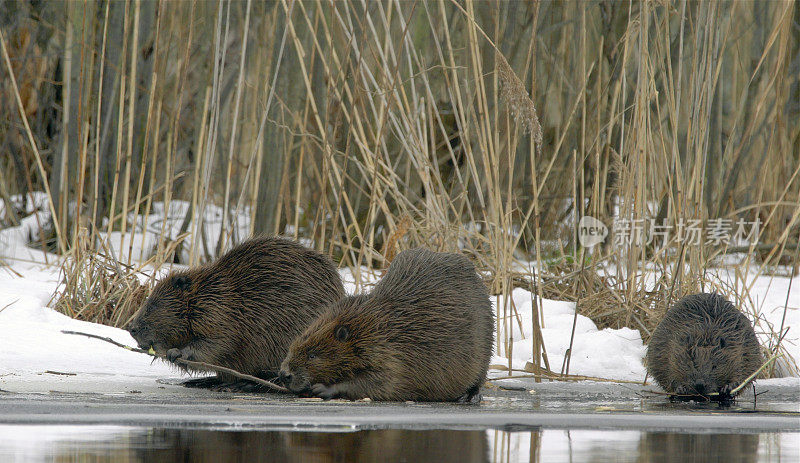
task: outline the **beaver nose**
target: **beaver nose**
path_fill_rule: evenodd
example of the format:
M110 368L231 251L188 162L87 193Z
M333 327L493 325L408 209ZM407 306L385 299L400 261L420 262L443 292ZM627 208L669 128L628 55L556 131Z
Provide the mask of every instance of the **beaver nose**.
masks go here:
M291 373L288 372L282 369L279 373L278 380L281 384L286 385L288 385L291 381L292 377Z
M145 327L138 323L133 322L127 326L127 330L137 343L141 349L148 349L153 343L152 337L149 333L149 331L145 329Z

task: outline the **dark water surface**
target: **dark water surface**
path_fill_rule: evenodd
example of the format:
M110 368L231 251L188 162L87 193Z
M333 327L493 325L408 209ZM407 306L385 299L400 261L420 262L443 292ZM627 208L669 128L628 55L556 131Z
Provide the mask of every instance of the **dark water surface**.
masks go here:
M326 432L289 430L259 431L81 425L0 425L0 462L26 461L159 462L266 462L271 461L316 462L403 461L412 462L509 462L522 461L553 462L761 462L800 462L800 433L723 434L701 433L644 432L625 430L578 430L538 429L519 431L481 430L411 430L397 429L357 430L346 427L338 429L325 428Z

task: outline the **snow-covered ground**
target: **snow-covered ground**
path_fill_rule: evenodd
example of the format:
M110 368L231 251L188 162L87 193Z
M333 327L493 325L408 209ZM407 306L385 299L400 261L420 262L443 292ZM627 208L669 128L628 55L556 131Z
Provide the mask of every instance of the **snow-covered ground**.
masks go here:
M152 362L149 356L125 350L104 342L80 336L62 334L61 330L81 331L111 338L135 347L135 342L125 330L73 319L46 307L58 285L58 271L55 267L26 263L15 263L12 269L0 267L0 389L14 390L3 385L26 383L26 391L33 392L64 391L76 392L125 391L142 389L138 386L156 386L155 379L179 375L176 370L161 362Z
M122 390L137 389L136 384L152 386L157 378L178 377L178 371L161 362L152 362L149 356L131 352L100 341L79 336L61 334L61 330L82 331L108 337L129 345L136 344L126 331L96 324L74 320L47 307L59 283L58 267L13 260L12 267L0 267L0 390L7 380L22 380L40 383L49 390L65 390L90 381L94 389L100 381L110 388L115 381ZM627 380L644 380L645 370L642 362L646 349L638 332L627 328L598 330L595 324L585 316L577 315L570 370L571 374ZM574 303L545 300L543 304L544 321L543 336L551 367L559 372L569 342L574 314ZM513 328L512 364L515 369L523 369L531 359L531 312L532 294L517 287L512 294L517 316L500 320ZM796 309L787 315L787 324L794 335L800 331ZM505 342L500 342L499 354L491 362L496 365L507 365ZM350 271L343 270L347 291L352 292L356 289ZM499 314L503 314L505 305L502 298L493 298ZM774 310L765 314L779 317L783 311ZM505 376L507 372L493 371L492 376ZM796 343L796 337L789 336L787 341ZM53 374L58 373L73 373L77 376ZM790 304L800 305L800 301L793 300Z
M575 303L544 299L542 303L543 320L542 333L551 371L560 372L569 345L574 320L575 331L569 368L569 374L624 380L644 380L645 370L642 361L646 351L639 332L628 328L598 330L597 326L587 317L580 315L575 318ZM533 326L532 313L533 295L527 290L516 288L512 293L513 303L506 304L501 295L493 298L496 313L502 326L498 352L491 364L508 366L507 352L511 351L512 369L523 370L526 364L532 361L532 340ZM509 329L513 333L513 343L507 347L504 340Z
M89 378L104 388L114 387L115 382L123 390L154 385L154 379L179 376L179 372L160 361L152 362L148 356L127 351L101 341L60 333L65 329L87 332L110 337L125 344L134 345L134 341L126 331L71 319L48 308L53 293L57 290L59 277L56 257L25 245L38 228L35 215L30 215L17 227L0 230L0 390L10 378L38 383L47 390L64 390L77 387ZM570 302L543 300L542 305L542 332L550 368L560 373L575 321L575 332L569 369L569 374L621 380L642 381L645 377L645 368L642 361L646 351L639 332L628 328L599 330L589 318L574 314L575 305ZM533 294L517 287L508 302L497 296L493 301L501 329L492 365L507 366L509 353L513 370L523 370L532 359L532 310ZM750 292L760 317L777 329L781 324L790 279L786 277L761 276L754 281ZM145 232L138 235L145 241L131 246L131 258L147 257L153 242L148 237L166 222L174 235L178 233L186 204L176 201L165 216L161 205L156 204L146 227L143 221L137 222ZM784 342L790 352L796 352L800 335L800 277L795 277L784 324L789 330ZM370 288L356 288L352 271L346 269L341 272L350 293ZM120 258L126 259L129 246L112 236L111 242ZM206 212L209 227L218 211L210 205ZM717 278L724 281L732 275L722 268ZM507 376L507 371L493 370L492 377ZM374 281L376 277L360 274L360 281ZM506 342L510 331L512 342ZM242 233L247 228L240 224Z

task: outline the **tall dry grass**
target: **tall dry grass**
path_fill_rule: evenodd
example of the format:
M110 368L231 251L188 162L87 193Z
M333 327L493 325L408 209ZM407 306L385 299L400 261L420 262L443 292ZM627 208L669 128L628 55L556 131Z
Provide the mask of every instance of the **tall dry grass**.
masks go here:
M108 265L91 262L115 240L128 249L116 270L124 275L167 263L196 264L211 259L251 233L284 233L307 240L355 271L383 268L399 250L419 245L468 253L488 275L487 283L506 309L498 319L499 351L509 357L514 347L507 328L520 320L509 294L518 285L533 290L533 372L569 373L569 363L550 366L541 339L541 298L576 300L579 311L603 326L633 326L647 339L669 303L688 293L718 287L755 312L758 304L750 295L752 278L788 267L796 274L800 208L800 67L798 57L800 10L795 2L615 2L292 1L248 2L131 2L7 3L0 15L3 55L0 115L0 197L6 204L8 226L17 223L25 211L12 207L12 195L46 190L53 219L36 245L70 256L76 272L96 272ZM677 239L583 249L577 239L576 222L588 214L611 226L615 218L656 221L674 227L689 220L761 220L761 234L747 246L689 246ZM721 288L708 274L731 251L745 252L734 281ZM156 206L168 211L175 201L187 201L177 232L164 221L147 223ZM133 252L136 235L156 229L156 243L139 255ZM69 284L65 312L83 314L82 295ZM218 235L208 232L209 208L222 208ZM774 334L771 349L778 350L783 327L758 327ZM123 325L127 317L117 314L96 319ZM238 226L241 213L249 217L247 234Z

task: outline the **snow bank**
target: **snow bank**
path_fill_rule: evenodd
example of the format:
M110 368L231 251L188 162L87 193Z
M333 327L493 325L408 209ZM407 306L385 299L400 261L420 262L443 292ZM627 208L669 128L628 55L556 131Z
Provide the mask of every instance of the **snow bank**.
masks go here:
M46 306L58 284L58 272L54 268L34 265L15 265L14 269L20 277L0 267L0 351L0 389L7 382L51 383L49 390L58 390L60 384L68 388L71 383L86 382L85 387L102 382L109 386L114 382L155 384L155 379L178 375L177 371L162 362L153 362L150 356L125 350L102 341L81 336L63 334L60 330L74 330L107 337L128 345L135 345L135 341L126 331L102 325L76 320L54 311Z
M541 331L551 371L560 372L570 341L574 320L575 331L569 368L569 374L628 380L644 380L645 370L642 362L646 349L638 331L626 328L599 330L593 321L582 315L575 316L575 303L543 299L542 304L543 322ZM495 297L493 302L501 327L498 355L492 360L492 364L507 365L507 354L510 349L513 369L524 369L526 362L532 362L532 338L533 328L532 311L533 295L527 290L516 288L512 293L512 300L507 305L502 297ZM513 344L507 348L505 340L508 332L512 333Z

